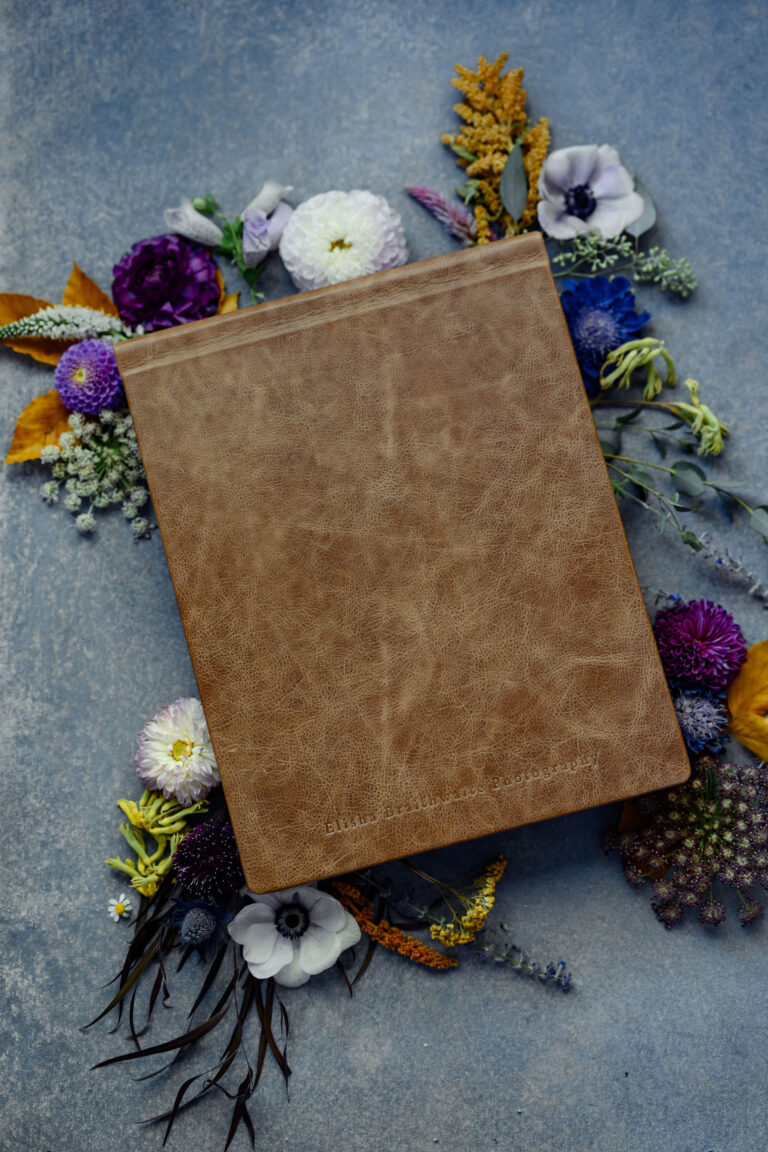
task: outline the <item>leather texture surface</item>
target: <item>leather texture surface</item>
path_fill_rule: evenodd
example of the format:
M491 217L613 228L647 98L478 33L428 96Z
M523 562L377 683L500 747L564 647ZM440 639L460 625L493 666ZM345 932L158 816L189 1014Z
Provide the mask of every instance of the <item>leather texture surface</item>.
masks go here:
M248 882L255 891L269 891L659 788L687 778L689 768L541 238L530 234L139 338L116 348L200 690Z

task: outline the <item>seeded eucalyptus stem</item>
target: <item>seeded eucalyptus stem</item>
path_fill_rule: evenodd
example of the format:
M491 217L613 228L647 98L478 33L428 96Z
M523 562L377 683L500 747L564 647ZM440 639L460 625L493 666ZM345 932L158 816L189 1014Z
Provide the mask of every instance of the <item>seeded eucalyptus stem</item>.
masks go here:
M676 469L648 461L640 460L616 454L603 452L603 454L607 461L611 459L627 463L651 468L662 471L674 476ZM751 514L752 510L751 506L729 489L729 496ZM701 483L706 486L718 490L719 484L702 478ZM631 480L637 484L637 480L633 476L625 474Z

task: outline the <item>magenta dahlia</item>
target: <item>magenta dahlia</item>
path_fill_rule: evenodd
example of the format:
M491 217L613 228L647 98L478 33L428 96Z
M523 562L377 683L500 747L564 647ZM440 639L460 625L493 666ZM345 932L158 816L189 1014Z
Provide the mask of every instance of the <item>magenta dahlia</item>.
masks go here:
M137 242L113 268L112 297L122 320L133 327L141 325L146 332L173 326L213 315L217 311L220 295L216 264L209 250L176 234L168 234Z
M721 606L707 600L700 600L681 604L657 613L653 630L664 669L668 678L689 685L716 691L726 689L746 659L747 647L742 633L730 614Z
M101 340L89 339L80 342L69 348L63 353L56 366L54 379L61 401L70 411L93 415L97 415L104 409L112 409L119 405L124 398L123 382L118 369L112 345Z

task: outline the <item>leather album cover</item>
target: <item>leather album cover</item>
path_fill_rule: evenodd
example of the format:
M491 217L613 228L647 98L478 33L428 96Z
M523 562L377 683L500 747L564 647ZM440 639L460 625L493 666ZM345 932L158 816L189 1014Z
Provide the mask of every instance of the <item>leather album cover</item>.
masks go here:
M541 237L528 234L130 340L116 348L195 672L248 882L256 892L271 891L666 786L687 779L689 767Z

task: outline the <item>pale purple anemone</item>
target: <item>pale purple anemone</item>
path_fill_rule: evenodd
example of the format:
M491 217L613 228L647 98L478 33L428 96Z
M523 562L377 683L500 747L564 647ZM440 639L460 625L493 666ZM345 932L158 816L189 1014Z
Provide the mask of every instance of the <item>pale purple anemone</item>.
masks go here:
M287 203L282 201L277 204L270 217L264 209L250 205L242 212L243 228L242 240L244 263L249 267L254 267L260 264L269 252L278 248L282 233L293 211Z
M274 978L277 984L296 988L333 965L344 950L360 940L361 932L356 921L335 898L310 886L301 886L265 895L254 895L254 902L241 910L228 926L229 935L243 947L243 956L252 975L258 979Z
M544 162L539 179L538 219L543 231L554 239L565 240L597 231L606 239L614 238L643 214L644 200L634 189L634 182L629 172L620 164L618 152L610 145L570 146L551 153Z

